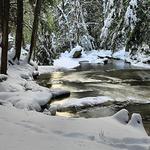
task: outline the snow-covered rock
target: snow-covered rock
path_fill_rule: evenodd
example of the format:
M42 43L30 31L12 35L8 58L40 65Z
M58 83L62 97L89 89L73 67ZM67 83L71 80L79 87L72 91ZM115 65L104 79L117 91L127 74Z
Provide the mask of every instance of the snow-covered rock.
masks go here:
M141 115L136 113L133 113L131 117L131 119L128 124L129 125L133 127L139 129L137 130L141 130L144 134L145 131L145 135L146 134L143 124Z
M22 92L0 92L0 99L6 102L10 102L11 104L17 108L31 110L41 111L41 106L43 106L47 104L51 100L52 96L52 95L49 91L49 93L45 91L46 92L42 91L43 92L39 91L34 92L32 91L26 91Z
M8 76L3 74L0 74L0 82L7 80Z
M58 89L53 89L55 90L51 90L52 95L52 99L58 99L61 98L59 99L63 98L71 96L70 95L70 91Z
M121 123L126 124L128 123L129 119L129 112L125 109L123 109L121 110L114 115L112 117Z
M72 58L80 58L82 55L83 48L80 46L78 45L70 51L70 54Z
M50 106L49 110L52 116L55 116L57 111L57 107L55 106Z
M87 107L99 105L109 101L113 101L114 100L110 97L106 96L99 96L97 97L87 97L78 99L72 98L74 99L69 99L63 100L60 102L55 102L51 104L51 107L57 107L57 110L65 110L71 108L78 108Z

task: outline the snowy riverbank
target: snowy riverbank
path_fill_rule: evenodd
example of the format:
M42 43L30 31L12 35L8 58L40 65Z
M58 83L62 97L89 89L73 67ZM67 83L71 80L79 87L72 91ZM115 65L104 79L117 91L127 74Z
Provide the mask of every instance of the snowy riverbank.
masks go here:
M129 63L133 66L144 68L150 68L150 64L145 63L149 61L150 61L150 56L140 52L132 59L128 52L125 52L125 49L121 50L118 51L114 53L110 50L92 50L88 52L83 51L82 48L83 47L78 46L69 52L67 51L61 54L59 58L59 59L54 60L54 66L58 68L58 67L67 68L69 69L74 68L80 65L81 64L79 63L84 61L89 63L100 64L104 64L107 60L108 62L109 58L115 59L119 59L125 61ZM80 58L72 58L74 52L79 50L80 49L82 50L82 54Z
M52 67L40 67L39 71L35 71L37 70L37 67L24 63L17 65L9 66L8 71L8 75L1 75L0 78L1 82L0 83L0 100L1 104L10 105L14 106L17 108L31 110L41 111L42 107L49 103L53 97L55 97L63 94L67 92L68 94L68 91L64 91L63 89L58 89L52 90L48 88L44 87L41 86L36 83L33 78L33 74L38 73L40 74L43 73L47 72L47 69L49 69L49 73L54 71L58 69L56 69Z

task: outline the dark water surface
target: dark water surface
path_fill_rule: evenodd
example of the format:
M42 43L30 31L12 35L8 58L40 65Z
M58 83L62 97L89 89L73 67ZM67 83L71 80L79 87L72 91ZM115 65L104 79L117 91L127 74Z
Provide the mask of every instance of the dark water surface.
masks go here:
M111 60L107 65L95 64L90 64L87 62L82 62L81 65L74 70L70 71L60 72L55 72L51 74L44 74L40 76L37 82L41 85L54 89L56 88L60 88L71 91L71 95L70 98L79 98L90 97L103 96L103 95L112 97L115 101L106 106L98 106L90 108L87 108L80 110L73 114L74 117L81 117L92 118L108 116L112 115L122 108L126 108L130 113L136 112L141 114L143 119L144 125L149 135L150 133L150 69L147 69L131 67L130 65L118 60Z

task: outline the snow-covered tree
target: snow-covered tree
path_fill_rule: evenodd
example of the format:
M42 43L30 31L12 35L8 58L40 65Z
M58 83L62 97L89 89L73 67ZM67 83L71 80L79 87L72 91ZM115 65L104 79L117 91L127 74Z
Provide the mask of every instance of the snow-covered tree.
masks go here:
M86 1L78 0L63 0L57 7L56 18L58 18L57 20L59 28L59 34L58 38L60 43L60 48L65 49L71 49L76 46L75 45L79 44L87 50L90 50L94 48L94 39L90 34L88 28L88 24L86 21L87 10L85 9L85 5Z
M103 26L101 30L100 38L101 44L101 48L108 49L110 49L114 51L119 49L125 47L127 51L131 51L131 53L136 53L137 50L142 47L143 44L149 45L149 34L150 28L149 23L150 17L149 12L150 2L146 1L147 0L142 1L138 0L128 0L130 1L124 0L103 0L103 11L104 17L103 22Z

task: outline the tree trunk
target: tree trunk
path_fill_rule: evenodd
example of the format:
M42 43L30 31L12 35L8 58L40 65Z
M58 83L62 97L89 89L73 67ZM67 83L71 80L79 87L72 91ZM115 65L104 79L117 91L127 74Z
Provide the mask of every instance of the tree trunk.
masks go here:
M2 5L3 9L3 13L1 14L3 14L2 25L2 47L1 62L1 74L7 74L7 60L8 44L8 27L9 11L9 2L11 1L7 0L3 0L3 4Z
M32 56L32 54L34 50L36 45L37 35L38 27L39 19L41 8L42 0L37 0L35 9L34 14L34 19L32 32L31 41L30 51L29 54L28 63L30 63L30 60Z
M16 44L15 42L16 52L15 57L12 59L15 60L17 59L19 62L21 51L22 42L23 28L23 0L17 0L17 22L16 37Z
M3 18L3 0L0 0L0 34L2 32L2 18ZM0 41L1 42L1 41ZM1 43L0 43L1 44Z

